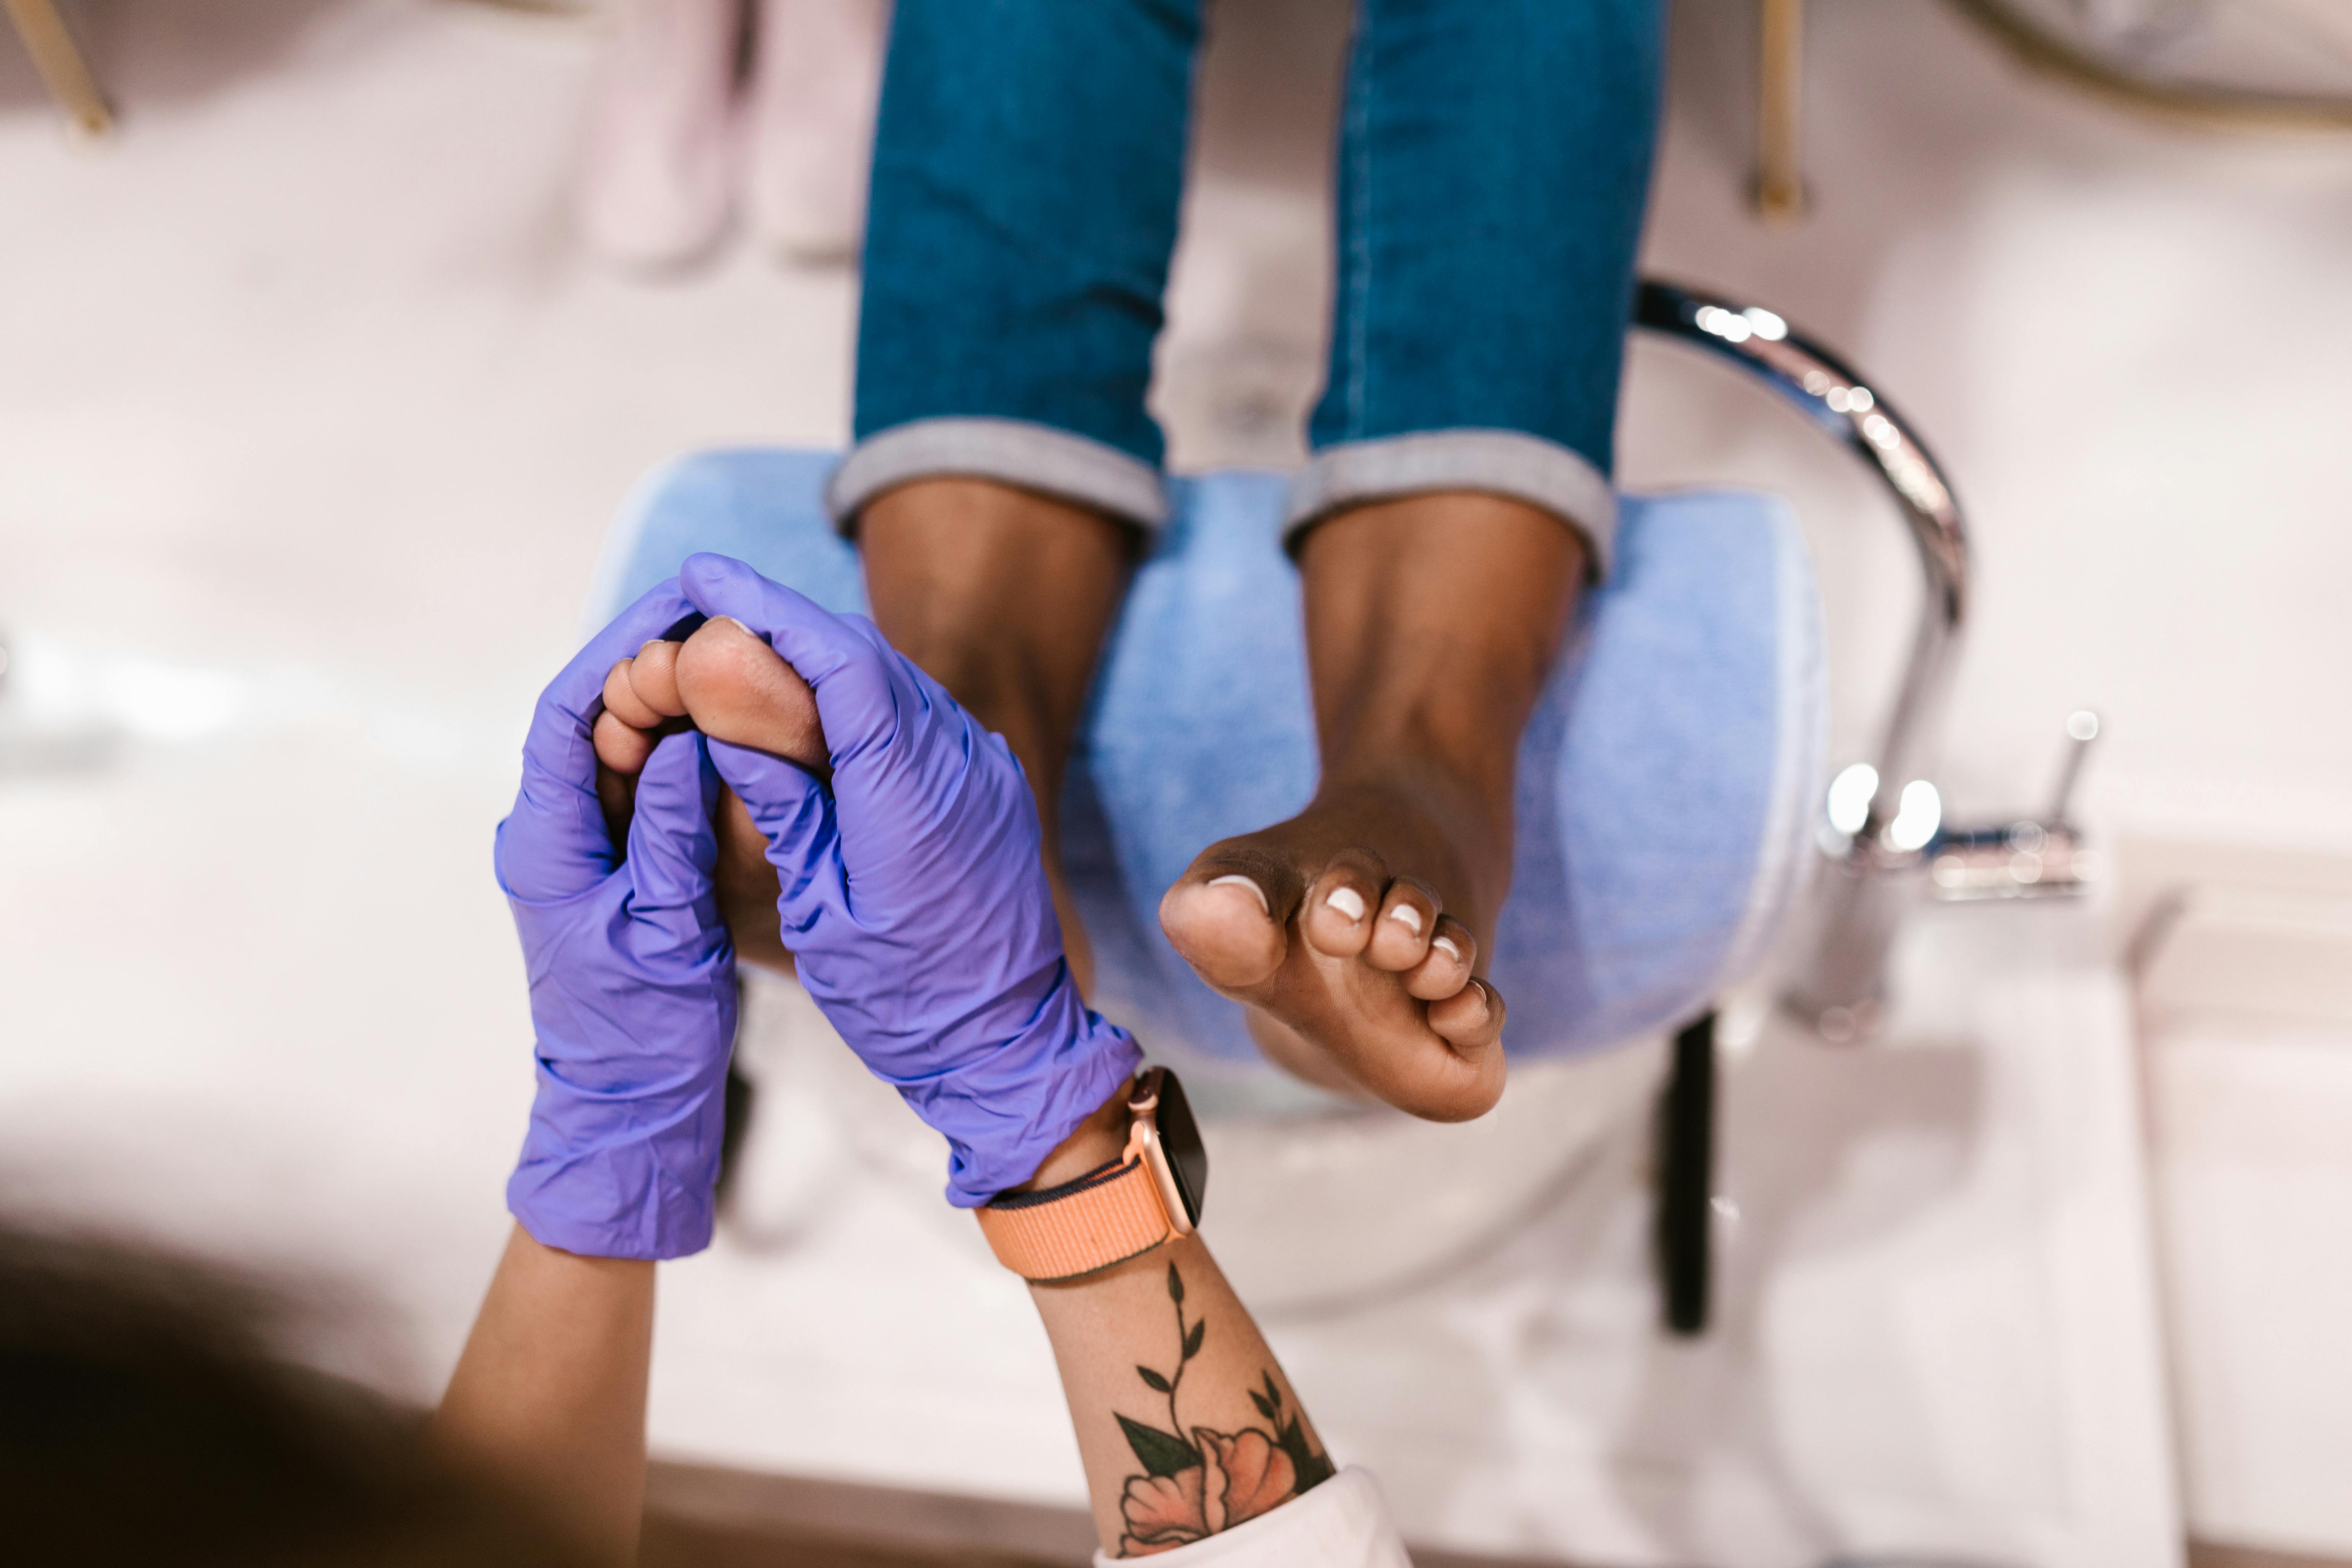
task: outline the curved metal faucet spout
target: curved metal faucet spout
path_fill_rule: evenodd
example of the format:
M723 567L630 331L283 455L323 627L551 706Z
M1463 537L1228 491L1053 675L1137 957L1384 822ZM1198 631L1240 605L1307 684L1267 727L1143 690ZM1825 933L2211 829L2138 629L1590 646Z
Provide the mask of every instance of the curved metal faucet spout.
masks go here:
M1894 498L1921 561L1926 590L1904 677L1881 736L1869 802L1858 823L1833 828L1824 816L1824 847L1833 863L1818 891L1815 923L1783 994L1784 1005L1832 1037L1850 1038L1869 1030L1883 994L1885 966L1902 909L1893 877L1918 866L1927 838L1895 831L1905 789L1927 773L1969 608L1971 556L1963 513L1943 470L1908 423L1856 373L1769 310L1664 281L1643 280L1637 294L1634 325L1728 363L1769 387L1867 465Z

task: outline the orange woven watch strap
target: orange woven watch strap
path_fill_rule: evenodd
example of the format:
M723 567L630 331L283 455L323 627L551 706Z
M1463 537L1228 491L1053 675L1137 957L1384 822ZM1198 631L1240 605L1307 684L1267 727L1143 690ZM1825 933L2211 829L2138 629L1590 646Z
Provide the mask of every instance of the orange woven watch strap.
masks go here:
M1075 1190L1030 1204L1013 1199L1010 1206L989 1205L975 1211L982 1229L999 1260L1014 1272L1034 1282L1052 1282L1089 1274L1147 1252L1175 1234L1157 1184L1139 1158L1084 1182Z

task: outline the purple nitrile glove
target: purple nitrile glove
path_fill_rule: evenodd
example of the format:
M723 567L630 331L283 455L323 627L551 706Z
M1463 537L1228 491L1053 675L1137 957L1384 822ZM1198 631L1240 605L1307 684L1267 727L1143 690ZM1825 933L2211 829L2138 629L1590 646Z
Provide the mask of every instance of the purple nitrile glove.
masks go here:
M983 728L861 616L837 616L730 558L704 552L681 567L680 587L707 616L733 617L767 640L812 686L834 768L829 790L800 767L767 753L713 741L711 760L769 840L769 858L780 871L782 936L804 986L852 1049L951 1145L950 1202L971 1208L1029 1179L1045 1156L1133 1075L1141 1055L1129 1034L1087 1009L1070 973L1040 857L1041 830L1027 779L1003 740Z
M597 797L591 728L611 665L696 616L674 580L646 594L587 645L541 696L524 746L521 791L497 835L497 877L511 905L525 956L536 1042L538 1089L520 1159L507 1188L509 1211L540 1243L579 1254L653 1260L698 1252L710 1240L723 1121L723 1088L737 1016L734 952L718 911L712 877L718 853L711 816L720 794L703 736L690 731L663 737L639 777L625 859L612 843Z

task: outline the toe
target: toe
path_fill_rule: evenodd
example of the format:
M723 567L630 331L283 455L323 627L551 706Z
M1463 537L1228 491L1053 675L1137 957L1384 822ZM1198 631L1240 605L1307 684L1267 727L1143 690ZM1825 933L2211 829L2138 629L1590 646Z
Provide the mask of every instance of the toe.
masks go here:
M740 798L730 790L723 791L715 823L719 853L713 878L719 908L740 958L789 973L793 964L782 942L778 873L766 858L768 844Z
M650 731L631 726L609 708L596 718L591 733L597 759L614 773L634 778L644 768L659 736Z
M1268 981L1280 965L1287 949L1283 931L1273 916L1271 903L1261 883L1248 874L1197 865L1164 896L1159 915L1163 931L1181 956L1212 985L1229 991L1247 990Z
M1363 956L1375 968L1402 973L1415 968L1425 959L1439 915L1439 901L1433 891L1416 879L1400 877L1391 884L1383 900Z
M1428 1009L1429 1026L1458 1053L1464 1055L1494 1049L1499 1043L1505 1019L1505 1005L1499 994L1488 983L1474 978L1453 996L1431 1003Z
M1429 1027L1401 1035L1341 1037L1329 1048L1345 1071L1366 1089L1395 1108L1427 1120L1453 1122L1473 1120L1490 1111L1502 1095L1507 1067L1500 1046L1501 1000L1484 982L1472 979L1452 997L1424 1005Z
M678 649L674 665L677 694L698 727L711 738L771 752L829 777L829 759L813 691L805 680L766 643L732 619L709 620Z
M1470 983L1477 951L1475 938L1461 922L1442 914L1437 920L1424 958L1403 977L1406 993L1423 1001L1437 1002L1455 995Z
M1380 908L1388 879L1384 864L1369 850L1349 849L1333 858L1308 889L1299 918L1300 927L1310 947L1330 957L1354 957L1362 953L1372 938L1374 911Z
M637 779L635 774L621 774L604 764L600 759L595 774L595 789L610 843L617 847L625 845L634 810L634 798Z
M682 645L675 640L656 640L646 643L634 658L625 662L630 666L630 681L635 696L652 711L667 720L686 717L688 710L677 689L677 660Z
M633 659L625 658L616 663L608 674L603 691L603 700L605 712L625 725L640 731L649 731L658 726L665 716L647 704L640 695L632 679Z

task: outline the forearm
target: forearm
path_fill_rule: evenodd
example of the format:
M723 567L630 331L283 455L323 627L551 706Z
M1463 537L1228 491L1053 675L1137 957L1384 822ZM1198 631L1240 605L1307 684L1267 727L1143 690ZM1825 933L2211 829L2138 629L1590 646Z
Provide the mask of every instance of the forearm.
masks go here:
M1271 1351L1197 1235L1078 1280L1031 1287L1055 1352L1086 1471L1098 1534L1107 1552L1117 1557L1181 1544L1264 1514L1328 1478L1333 1468ZM1054 1185L1118 1157L1124 1144L1124 1095L1048 1159L1035 1184Z
M543 1246L516 1226L430 1431L434 1441L461 1459L503 1477L538 1500L600 1560L634 1562L640 1523L646 1463L645 1427L655 1286L652 1262L580 1256Z

